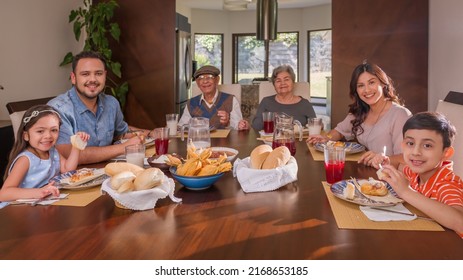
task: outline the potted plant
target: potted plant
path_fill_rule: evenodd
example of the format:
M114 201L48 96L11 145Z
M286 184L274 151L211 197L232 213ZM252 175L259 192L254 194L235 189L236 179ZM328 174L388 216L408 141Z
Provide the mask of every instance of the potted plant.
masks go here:
M118 23L112 21L114 14L114 10L119 6L115 0L102 1L94 5L91 4L91 0L84 0L84 6L70 12L69 19L69 23L73 23L73 30L76 40L79 41L81 36L82 30L86 32L86 37L84 47L84 51L92 50L100 53L105 57L109 74L107 77L106 88L120 103L121 108L125 107L126 97L128 90L128 82L121 83L112 77L116 77L121 80L121 63L112 60L112 52L109 46L108 36L119 42L120 30ZM59 66L67 65L72 62L74 56L72 52L68 52Z

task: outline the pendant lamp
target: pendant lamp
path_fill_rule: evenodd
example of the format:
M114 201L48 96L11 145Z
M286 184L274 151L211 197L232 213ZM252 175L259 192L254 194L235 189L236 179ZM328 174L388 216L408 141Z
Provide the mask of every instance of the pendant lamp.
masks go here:
M257 36L256 36L258 40L276 40L277 30L278 3L277 0L257 0L257 7L256 5L257 13Z

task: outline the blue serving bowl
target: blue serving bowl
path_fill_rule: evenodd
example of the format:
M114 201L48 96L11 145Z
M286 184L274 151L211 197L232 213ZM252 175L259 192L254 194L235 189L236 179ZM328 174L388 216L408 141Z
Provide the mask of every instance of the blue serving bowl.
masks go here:
M183 185L186 188L192 190L203 190L208 188L213 184L221 177L224 175L224 172L215 174L214 175L204 176L185 176L177 175L176 172L176 167L172 166L169 170L173 178Z

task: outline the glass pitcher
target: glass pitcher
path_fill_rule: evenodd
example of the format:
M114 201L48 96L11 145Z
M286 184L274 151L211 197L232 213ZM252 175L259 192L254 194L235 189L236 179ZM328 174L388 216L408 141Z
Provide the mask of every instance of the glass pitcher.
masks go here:
M190 119L190 120L188 125L183 125L181 129L182 141L184 141L184 132L186 127L188 127L188 131L187 146L192 144L197 148L195 149L200 149L209 148L211 145L210 137L209 120L208 118L200 117L194 117Z
M280 123L284 124L288 124L292 126L293 128L293 136L294 134L294 126L297 126L299 133L299 141L302 141L303 137L303 131L302 124L297 120L293 120L295 119L291 116L283 112L278 112L280 113L275 113L275 122L277 126Z
M273 136L272 148L274 149L280 146L286 146L289 150L292 156L294 156L296 152L295 136L293 123L291 123L279 122L281 123L276 123Z

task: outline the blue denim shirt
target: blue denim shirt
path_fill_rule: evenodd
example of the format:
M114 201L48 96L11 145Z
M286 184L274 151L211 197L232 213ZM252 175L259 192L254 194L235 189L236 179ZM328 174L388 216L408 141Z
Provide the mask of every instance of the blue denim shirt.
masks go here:
M124 121L122 112L119 103L114 97L103 93L99 94L97 104L98 105L96 115L83 104L78 95L74 86L69 91L54 98L47 103L60 113L62 121L59 137L56 144L70 144L70 137L79 131L83 131L89 134L90 138L88 142L88 146L107 146L112 144L114 137L120 136L128 131L128 124Z

